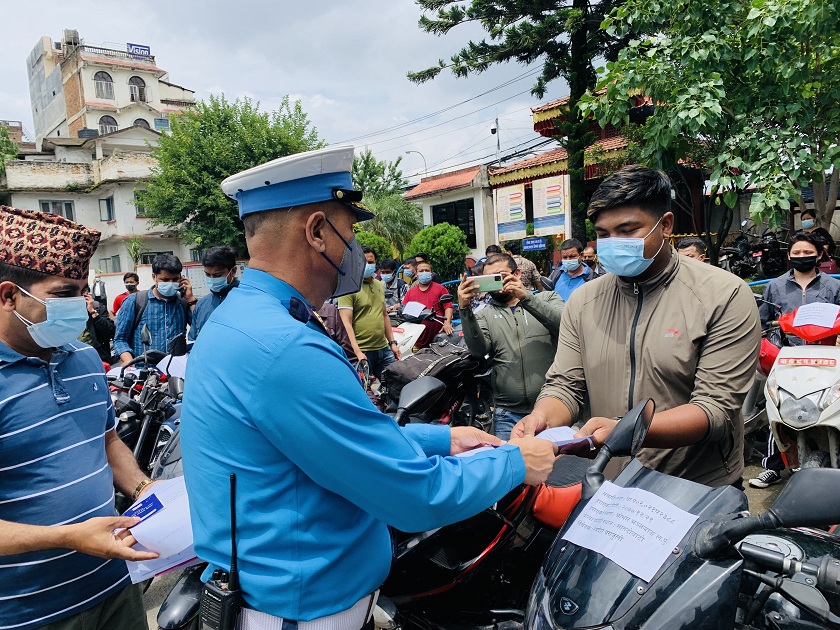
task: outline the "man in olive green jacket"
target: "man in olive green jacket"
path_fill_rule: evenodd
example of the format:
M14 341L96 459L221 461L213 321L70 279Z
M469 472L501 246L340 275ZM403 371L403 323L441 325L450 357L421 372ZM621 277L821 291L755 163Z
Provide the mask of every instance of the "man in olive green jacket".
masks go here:
M494 432L499 438L508 439L512 428L520 419L531 411L545 381L545 375L555 355L559 326L564 304L562 299L552 290L535 295L524 287L519 269L512 257L506 254L490 254L484 266L483 275L500 274L504 277L504 289L490 294L493 299L490 305L474 313L471 307L471 299L479 294L473 278L466 278L459 287L458 300L464 338L471 355L483 357L489 354L493 366L492 385L494 400Z
M650 468L711 486L742 485L743 457L743 424L740 409L754 376L760 339L760 325L753 295L741 278L717 268L681 256L667 243L674 224L669 180L664 173L632 165L607 178L593 195L588 211L598 237L598 256L609 274L585 284L570 297L562 319L556 356L535 409L514 428L512 437L535 434L550 426L569 425L578 420L587 391L593 417L586 422L579 435L594 435L596 444L601 445L616 423L616 418L647 397L656 400L656 412L639 459Z

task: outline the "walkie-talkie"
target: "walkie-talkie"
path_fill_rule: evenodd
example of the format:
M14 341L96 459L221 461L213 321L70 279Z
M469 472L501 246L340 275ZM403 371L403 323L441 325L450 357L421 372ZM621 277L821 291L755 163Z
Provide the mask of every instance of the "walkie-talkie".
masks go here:
M242 599L239 583L237 563L236 530L235 497L236 474L230 474L230 511L231 533L231 550L230 573L226 573L219 569L214 571L210 580L204 583L200 605L200 630L235 630L242 606Z

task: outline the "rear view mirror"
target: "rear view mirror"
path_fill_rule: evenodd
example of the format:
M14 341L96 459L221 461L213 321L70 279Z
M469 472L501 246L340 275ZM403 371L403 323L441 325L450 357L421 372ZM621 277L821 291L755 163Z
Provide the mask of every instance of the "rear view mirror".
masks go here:
M170 355L175 356L182 356L186 354L187 350L186 336L183 332L172 339L169 350Z
M440 303L443 305L447 305L452 303L454 299L452 295L448 294L440 297Z
M638 404L621 419L607 438L604 445L609 451L612 456L618 457L635 456L642 447L655 411L655 403L651 398Z
M804 468L792 475L787 484L768 511L778 521L778 525L784 527L819 527L832 525L840 522L840 470L827 468Z
M541 275L540 282L544 291L550 291L554 290L555 286L554 282L547 277Z
M402 420L412 414L422 413L432 407L445 390L445 384L438 379L430 376L426 376L417 379L405 385L400 393L397 413L395 419L401 427L406 423Z
M150 330L145 323L141 329L141 344L144 346L150 346L152 343L152 339L151 335Z

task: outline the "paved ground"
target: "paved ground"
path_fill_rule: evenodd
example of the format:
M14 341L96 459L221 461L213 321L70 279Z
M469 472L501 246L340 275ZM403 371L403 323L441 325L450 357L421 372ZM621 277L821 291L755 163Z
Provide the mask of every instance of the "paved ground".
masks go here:
M761 490L749 487L747 481L761 472L762 468L754 463L745 468L744 483L751 513L759 513L765 511L772 503L784 486L785 481L776 484L767 489ZM157 629L156 618L158 609L181 572L174 572L155 579L144 597L149 627L153 630ZM574 467L576 471L562 474L556 470L549 482L555 481L557 485L566 485L568 474L574 475L578 471L582 475L584 468Z

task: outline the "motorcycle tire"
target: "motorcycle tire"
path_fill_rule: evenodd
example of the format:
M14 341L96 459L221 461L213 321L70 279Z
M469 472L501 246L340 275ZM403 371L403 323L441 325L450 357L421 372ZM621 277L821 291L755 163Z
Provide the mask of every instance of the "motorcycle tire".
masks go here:
M830 467L830 457L828 453L823 451L815 451L808 453L801 463L801 469L812 468L825 468Z

